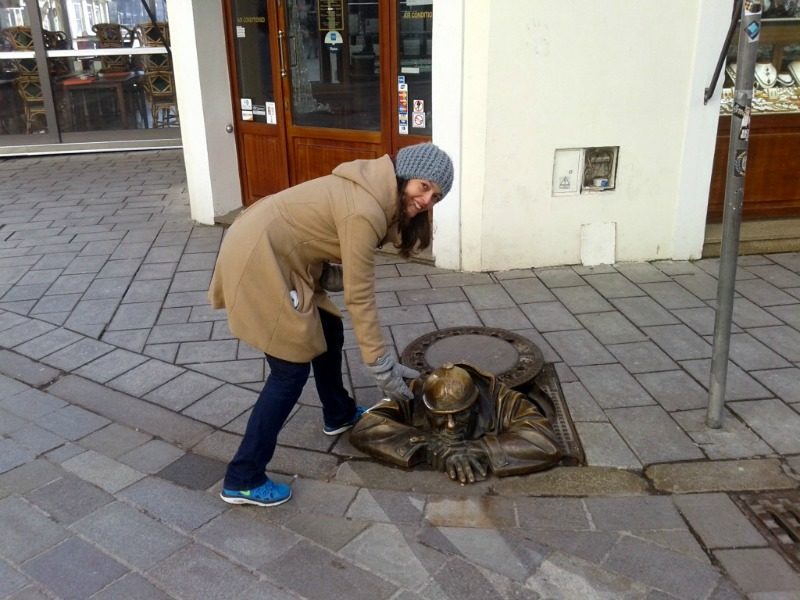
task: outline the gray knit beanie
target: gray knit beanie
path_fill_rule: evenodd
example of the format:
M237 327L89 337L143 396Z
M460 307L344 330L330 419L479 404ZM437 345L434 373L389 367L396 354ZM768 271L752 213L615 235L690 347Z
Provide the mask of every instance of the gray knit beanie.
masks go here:
M452 186L454 175L453 165L449 156L437 146L431 143L423 143L402 148L397 154L395 168L396 174L399 178L407 180L412 179L424 179L436 183L441 189L442 197L446 196Z

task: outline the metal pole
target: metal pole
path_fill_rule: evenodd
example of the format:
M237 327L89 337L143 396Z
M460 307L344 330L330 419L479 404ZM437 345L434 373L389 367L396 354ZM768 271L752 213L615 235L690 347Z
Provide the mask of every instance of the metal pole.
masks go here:
M744 186L755 66L761 22L762 7L760 0L744 0L739 32L736 74L731 122L728 161L717 296L717 300L709 390L709 402L706 424L712 428L721 428L725 394L737 260L744 194Z

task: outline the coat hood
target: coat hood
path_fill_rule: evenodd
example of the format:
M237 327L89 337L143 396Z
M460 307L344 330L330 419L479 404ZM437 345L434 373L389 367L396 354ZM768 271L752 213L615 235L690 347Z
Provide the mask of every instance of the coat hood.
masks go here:
M332 173L337 176L352 181L374 197L385 213L388 225L394 223L398 217L398 201L399 193L397 187L397 181L393 162L387 154L377 159L360 159L340 164Z

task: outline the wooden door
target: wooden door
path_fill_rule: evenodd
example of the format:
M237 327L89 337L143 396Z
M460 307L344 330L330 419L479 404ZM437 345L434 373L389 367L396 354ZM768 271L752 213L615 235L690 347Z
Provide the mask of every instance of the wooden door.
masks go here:
M245 205L289 186L330 173L340 163L359 158L375 158L398 150L403 146L430 140L432 129L431 112L432 4L423 5L407 0L267 0L224 0L238 152Z

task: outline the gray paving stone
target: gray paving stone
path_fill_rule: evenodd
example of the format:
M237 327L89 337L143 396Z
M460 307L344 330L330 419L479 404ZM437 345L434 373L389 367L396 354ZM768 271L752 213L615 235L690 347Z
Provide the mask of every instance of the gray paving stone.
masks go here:
M582 499L572 498L517 498L515 501L517 513L518 524L521 529L529 532L533 532L537 535L541 530L589 530L591 526Z
M190 490L155 477L147 477L120 492L119 496L139 506L156 519L175 526L187 531L193 531L211 520L225 510L226 505L218 499L211 496L202 491Z
M574 371L583 385L603 409L629 406L640 406L656 403L640 384L618 364L605 365L585 366L574 367Z
M653 343L649 341L609 345L605 346L623 366L631 373L638 373L669 370L677 368L677 364Z
M664 409L671 412L706 407L709 400L707 391L698 384L688 375L684 371L677 370L657 373L643 373L636 376L636 378Z
M143 431L167 441L190 447L211 432L207 426L150 403L107 388L85 379L73 375L69 375L56 381L48 390L52 394L105 416L120 424Z
M62 400L51 395L26 386L20 391L13 395L7 397L0 401L0 407L25 419L32 421L67 406L67 403Z
M715 588L720 574L714 569L682 555L625 535L612 550L602 565L607 568L667 592L679 598L703 598Z
M198 490L205 490L221 480L225 475L227 463L194 453L187 453L157 473L157 476L182 486Z
M700 308L676 309L671 312L698 334L702 336L706 336L713 335L715 324L715 309L708 307ZM734 323L731 327L732 333L737 333L741 331Z
M253 511L243 511L231 510L223 513L198 529L195 533L197 539L207 544L226 557L232 557L252 569L260 569L267 563L280 557L302 539L298 535L259 516L250 514Z
M222 381L195 372L188 371L147 394L144 398L172 410L179 411L222 385Z
M22 323L26 323L29 319L15 313L4 311L0 311L0 331L4 331Z
M155 280L133 281L128 288L122 300L123 304L128 303L151 302L162 302L166 296L170 283L170 279Z
M150 360L108 382L110 387L137 397L142 397L147 393L181 374L186 372L179 367L156 360Z
M468 297L470 302L476 310L506 308L515 306L514 301L501 284L494 284L472 285L464 286L463 290Z
M179 266L179 271L175 273L169 291L173 292L196 291L200 290L204 291L208 290L212 274L211 270L199 271L181 271Z
M111 493L115 493L122 489L143 478L145 475L121 463L92 450L87 451L65 461L61 464L65 469Z
M50 295L59 294L82 293L86 291L94 279L94 273L84 273L82 274L66 274L61 276L50 286L49 291Z
M176 342L203 341L209 340L212 327L212 323L185 323L187 324L164 325L157 325L152 328L151 333L148 339L149 344Z
M93 596L91 600L136 600L145 598L148 600L171 600L170 596L158 589L152 584L141 576L135 573L129 573L102 590Z
M168 293L163 305L165 308L169 308L191 306L204 306L208 304L207 292L203 291L192 291L190 292L180 292Z
M391 490L361 488L352 502L349 506L345 515L347 519L361 520L373 522L389 522L399 525L418 525L422 522L425 499L422 495Z
M666 325L662 326L642 327L645 333L674 360L687 360L704 358L712 356L712 346L701 337L684 325Z
M606 413L612 423L636 454L643 464L696 459L703 459L704 455L691 439L684 433L660 406L642 406L638 407L608 409Z
M78 256L69 262L64 271L64 275L83 274L89 273L94 274L98 273L108 258L108 255L99 254L101 255L82 256Z
M519 330L530 329L531 323L517 307L485 310L478 311L479 316L484 325L488 327L510 330L512 331Z
M776 399L732 402L727 406L743 419L748 426L779 453L786 454L800 453L800 414L794 411L781 401Z
M110 322L119 303L118 299L98 299L96 300L81 300L76 306L68 320L66 321L65 326L74 330L84 333L88 331L93 337L97 337L106 325Z
M614 358L588 331L560 331L545 333L544 337L563 361L572 367L583 365L596 365L616 362Z
M584 499L585 504L590 514L595 529L603 531L612 531L635 532L641 530L654 530L661 529L668 530L683 529L687 528L669 497L663 496L625 496L616 498L593 497Z
M707 300L715 299L717 296L717 279L707 274L698 272L693 274L685 275L677 275L672 279L692 294L700 299Z
M437 328L442 329L461 326L481 326L482 323L476 312L470 303L466 302L451 302L447 303L436 304L428 306L429 311L432 316Z
M163 325L166 324L176 324L188 322L192 309L189 307L183 307L179 308L162 309L159 314L157 324Z
M56 523L25 500L16 495L0 500L0 523L3 533L0 537L0 556L13 564L17 565L38 554L66 538L68 534L62 526Z
M29 320L7 329L3 333L2 343L4 347L11 348L42 335L56 328L52 325L36 320Z
M230 384L226 384L196 402L183 411L183 414L201 421L220 427L231 421L252 407L258 397L257 393Z
M60 598L80 600L85 599L128 572L127 568L82 540L75 538L70 538L63 543L25 563L22 568L26 574L46 586L53 592L57 592ZM85 565L92 565L92 569L87 569Z
M283 588L293 591L310 600L326 600L333 595L337 597L368 600L388 599L395 593L396 587L375 575L348 562L335 559L335 555L307 543L301 541L279 558L268 562L263 569L270 574L270 578ZM318 575L311 579L303 574L312 571Z
M614 545L619 537L618 532L592 531L580 531L537 529L535 533L535 538L538 542L558 550L568 556L573 556L592 563L599 564Z
M640 287L636 285L619 273L614 272L610 268L608 272L595 274L591 273L587 273L583 275L584 280L599 292L604 297L609 299L614 298L642 296L645 294Z
M115 423L111 424L81 439L80 444L83 448L94 450L101 454L114 459L127 452L149 441L151 436L140 431Z
M772 394L749 375L729 360L727 369L726 400L738 400L770 397ZM680 361L681 366L688 372L702 385L707 388L710 380L710 373L711 359L703 359L702 360Z
M221 340L217 341L187 342L181 343L175 360L176 364L197 363L219 361L229 361L237 358L237 352L238 344L236 340Z
M160 440L150 440L150 441L117 457L119 461L131 467L140 472L150 474L154 474L160 471L165 467L181 457L185 453L177 447Z
M747 458L758 456L766 456L773 453L772 449L735 416L727 410L723 410L722 427L716 430L706 425L707 409L701 409L673 413L673 417L681 427L703 450L710 459L715 460L724 459Z
M792 368L757 371L751 373L757 380L763 384L778 397L787 403L793 403L800 402L800 386L797 385L800 380L800 369L793 367Z
M126 350L118 349L111 352L83 366L75 372L76 374L104 383L123 373L128 371L145 362L147 358Z
M278 442L286 445L305 448L322 452L326 452L330 450L335 440L327 436L319 436L318 434L323 424L322 413L321 409L315 406L301 406L294 412L281 431Z
M800 331L785 325L780 326L756 328L749 330L749 333L758 339L770 348L781 355L788 360L794 362L800 362Z
M30 583L30 579L24 575L13 569L7 564L0 562L0 594L3 597L11 597L12 594L20 590Z
M94 280L84 294L83 299L101 299L108 298L121 299L126 293L131 277L119 277L99 278Z
M611 299L612 304L629 319L636 325L640 327L671 324L679 322L677 319L654 300L648 297L633 297L629 298L615 298Z
M746 593L757 592L796 592L800 587L800 578L780 556L777 552L770 548L757 548L753 549L742 549L720 550L715 551L714 555L739 588Z
M265 378L265 360L261 358L259 359L254 359L208 363L203 363L184 365L187 367L206 374L218 379L232 383L259 382L264 382Z
M9 438L38 455L58 447L65 443L66 440L34 424L30 424L26 426L18 428L8 434Z
M644 341L646 338L643 333L639 330L619 312L608 312L592 313L577 315L580 321L602 344L614 344L639 341Z
M573 286L584 285L585 281L570 267L548 267L544 268L536 268L533 273L546 284L548 288L566 287Z
M76 406L69 405L37 418L37 423L46 429L70 441L75 441L107 425L110 420Z
M581 325L560 302L538 302L533 304L526 304L520 305L520 308L539 332L548 332L581 329Z
M73 332L60 328L49 331L38 337L23 343L15 347L15 351L35 359L39 359L72 344L81 339L81 336Z
M225 309L212 309L211 306L207 304L183 308L189 308L190 314L188 321L193 323L206 321L225 322L227 321L227 314ZM392 306L396 306L397 302L388 304ZM344 305L340 308L344 309Z
M748 333L731 334L729 352L732 360L746 371L775 368L787 367L791 366L790 363L758 341Z
M138 302L132 303L122 304L117 310L107 329L110 331L116 330L150 328L156 323L161 306L160 302Z
M107 330L102 335L102 341L103 341L118 347L124 348L133 352L142 353L145 343L150 331L149 329L137 329L135 330L109 331Z
M30 310L30 315L37 315L60 312L72 311L81 299L81 293L71 294L48 295L41 298Z
M614 265L618 272L634 283L650 283L664 281L669 279L664 273L651 263L621 263Z
M33 451L11 439L0 438L0 473L4 473L20 466L34 459L36 456Z
M192 541L139 511L121 502L114 502L95 510L72 526L74 530L107 552L138 569L147 570Z
M50 284L43 283L30 285L22 283L22 279L15 286L7 286L7 291L4 289L1 295L4 303L26 300L39 300L46 291Z
M458 287L450 287L435 289L426 287L418 290L401 290L395 293L401 305L435 304L440 303L456 302L467 301L467 297L462 289Z
M599 294L591 287L587 285L562 288L556 288L552 291L564 305L572 314L587 313L594 313L613 310L612 306Z
M93 485L71 475L67 475L29 493L26 497L29 501L51 516L55 521L64 525L68 525L88 515L99 508L113 501L113 496Z
M91 361L96 359L114 350L113 346L88 338L80 338L78 341L66 347L43 358L43 362L54 367L64 371L72 371Z
M522 279L505 280L500 283L517 304L540 302L550 302L555 301L555 297L540 279L536 278L526 278ZM583 283L578 276L571 271L569 271L573 276L577 278L579 284Z
M143 259L122 259L120 260L108 260L104 265L97 275L98 278L133 276L139 267Z
M606 422L607 418L602 409L591 396L583 385L578 382L563 382L561 385L571 418L576 422Z
M751 280L736 281L735 291L761 307L796 303L796 298L786 293L777 287L761 279L751 279Z
M184 254L181 258L178 265L178 271L188 271L209 270L213 270L215 265L217 256L216 252L209 252L205 253L200 253Z
M160 280L172 277L177 267L177 262L164 262L148 264L147 262L140 267L135 276L135 281Z
M707 548L728 548L766 546L767 542L726 494L708 494L676 495L674 501L680 511L688 521L693 530L698 534Z
M611 425L607 423L577 422L576 426L586 457L586 463L592 466L611 467L636 470L642 469L642 465L625 442Z

